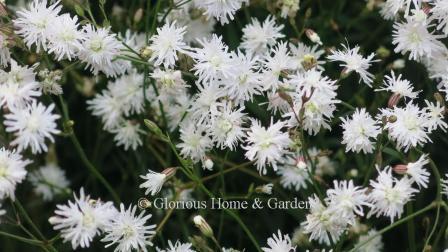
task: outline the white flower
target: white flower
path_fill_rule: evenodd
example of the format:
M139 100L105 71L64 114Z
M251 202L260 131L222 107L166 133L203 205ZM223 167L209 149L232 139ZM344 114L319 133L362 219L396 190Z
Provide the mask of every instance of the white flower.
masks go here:
M127 116L134 113L142 113L144 110L144 106L143 81L143 75L138 73L134 70L129 73L123 75L115 80L116 81L108 83L108 88L113 96L120 100L121 106L120 110ZM148 87L147 93L150 92Z
M401 74L396 77L394 71L391 71L391 75L389 76L385 76L385 80L383 83L383 87L378 89L375 89L375 91L389 91L401 97L406 97L411 99L415 99L420 91L413 91L413 86L410 81L409 81L405 79L401 79L402 75Z
M8 47L8 37L4 34L1 31L0 34L0 67L6 67L9 63L11 60L11 56L10 51Z
M222 38L214 34L211 39L206 39L198 40L199 45L200 43L201 48L192 48L192 52L189 53L193 59L195 63L193 70L195 74L199 77L199 81L208 82L218 79L223 78L228 78L233 76L233 72L235 67L233 64L232 55L228 52L229 50L227 46L222 42Z
M266 90L271 90L275 92L280 84L279 78L283 71L292 70L294 67L294 63L291 57L287 47L287 43L279 42L276 46L272 47L262 60L262 66L263 72L262 76L263 84Z
M205 121L210 123L211 115L211 111L217 111L218 106L221 104L218 99L224 96L221 88L217 85L197 85L199 93L198 91L193 98L193 101L189 110L193 119L197 119L198 122L201 123Z
M241 47L249 53L260 54L266 53L270 46L274 46L277 40L284 37L284 33L283 35L280 31L284 28L284 24L276 25L275 20L273 16L269 16L263 21L262 25L256 18L252 18L251 23L247 24L242 30L243 33Z
M303 106L304 111L303 118L303 126L306 131L311 135L315 135L319 132L322 127L331 130L330 124L328 122L333 118L333 114L336 109L336 104L341 101L335 99L336 93L329 95L322 92L316 91L312 95L304 104L302 97L296 97L294 104L294 110L290 109L289 112L284 114L283 117L289 117L288 124L291 127L297 126L298 124L297 118L299 118L301 110Z
M39 169L34 171L30 173L29 180L33 185L35 193L42 196L44 201L51 201L54 197L56 195L62 194L65 190L65 192L69 191L69 182L66 177L65 171L58 166L50 163L44 166L39 167Z
M253 58L249 55L239 52L236 56L233 57L235 67L234 72L234 76L231 78L224 78L218 83L223 86L223 89L227 96L231 99L237 104L242 105L247 101L251 101L254 95L262 94L263 87L260 73L256 69L256 65L258 60L259 59L255 57Z
M282 163L278 165L277 174L281 175L280 183L284 188L289 189L293 189L298 192L302 188L307 189L307 181L310 181L310 177L307 169L307 165L304 161L304 158L300 156L296 157L288 155Z
M54 103L46 107L40 103L33 101L33 103L21 109L13 107L10 108L11 113L5 115L5 119L4 123L7 132L14 132L15 138L11 143L11 145L17 145L18 151L21 151L29 147L30 147L33 154L44 152L48 150L45 140L48 139L52 142L54 142L53 135L61 133L57 128L56 120L61 117L56 114L52 114L52 110L54 109Z
M142 138L139 136L145 132L140 128L140 124L133 121L127 120L121 124L121 125L116 128L112 129L110 132L115 134L114 139L115 143L116 141L117 146L124 146L124 149L127 150L130 148L135 151L137 147L142 145Z
M13 151L8 150L4 148L0 148L0 199L4 199L8 197L14 200L16 195L14 194L17 184L21 183L25 177L28 172L24 169L28 164L33 163L29 160L23 159L22 155L18 154L15 150Z
M381 5L381 13L385 19L390 20L394 19L397 15L399 11L404 11L405 15L407 17L410 11L411 5L412 3L415 8L419 8L420 2L422 0L386 0L384 4Z
M448 178L448 174L445 174L445 176L447 179L441 179L442 191L443 194L448 197Z
M354 185L352 180L348 181L344 180L342 181L334 181L334 188L327 190L328 201L329 203L329 207L333 209L336 213L340 213L343 217L348 219L352 225L355 221L355 214L360 216L364 216L363 206L371 206L368 202L368 197L366 193L367 189Z
M140 184L139 188L146 188L145 194L147 195L147 194L151 193L151 197L157 194L161 189L163 185L167 179L167 175L164 173L158 173L148 169L148 173L144 176L139 176L145 180L145 182L141 184Z
M448 1L444 0L435 0L431 3L433 6L431 9L432 18L436 19L438 21L437 28L438 30L442 30L445 35L447 35L448 33Z
M194 3L196 6L204 10L204 15L207 15L207 18L215 17L222 25L229 23L229 19L232 20L234 19L234 15L237 10L241 8L243 3L248 4L249 0L195 0Z
M109 28L95 28L93 25L89 24L83 27L82 46L79 53L79 59L83 62L87 64L87 68L90 68L93 74L96 75L101 71L109 77L114 77L124 72L127 68L120 66L120 60L114 60L120 53L120 52L124 47L117 39L115 35L109 34Z
M383 251L384 244L383 243L380 235L377 230L373 229L372 229L367 232L369 233L360 236L358 241L355 245L355 247L356 247L361 244L368 240L372 237L375 236L375 238L374 238L358 249L357 252L379 252Z
M193 251L195 250L191 249L192 245L191 243L182 243L178 240L174 243L172 243L169 239L168 242L168 246L167 248L163 250L157 249L157 252L195 252Z
M410 162L406 165L407 169L406 170L406 174L410 176L413 181L420 187L427 188L427 185L429 181L429 179L430 173L423 167L429 163L428 155L424 153L418 160L414 162Z
M400 218L404 210L404 205L411 200L413 196L418 190L412 188L412 181L408 177L404 177L399 180L393 177L391 171L391 167L386 167L381 171L377 168L379 174L376 181L370 179L370 186L373 188L369 195L369 201L372 205L367 217L374 215L378 216L383 215L389 217L391 222L394 222L395 218Z
M448 126L448 124L444 121L444 117L445 111L446 111L445 106L441 105L438 101L435 103L430 102L427 100L425 100L427 113L428 116L426 125L428 129L430 132L439 128L443 130L445 133Z
M164 69L156 68L153 73L150 74L152 78L154 78L157 82L158 88L159 86L159 91L160 95L165 96L165 95L170 97L179 95L180 91L190 86L182 79L181 71L177 70L169 69Z
M114 251L119 252L123 252L135 250L147 252L146 246L152 246L151 237L156 233L154 230L157 225L147 225L146 222L151 218L152 214L145 215L145 211L140 212L140 214L136 215L137 206L130 206L127 210L123 204L120 204L120 211L108 226L104 230L106 234L104 238L100 240L107 243L106 248L117 243L117 246Z
M298 42L296 47L294 44L290 43L289 46L291 51L292 57L296 65L296 69L302 71L304 70L303 63L310 59L314 61L316 65L317 69L322 70L320 71L324 70L322 66L321 65L325 62L321 60L318 59L324 54L324 50L320 49L318 45L308 46L302 42Z
M251 161L255 161L259 173L265 175L267 172L266 165L271 165L277 171L277 163L281 160L283 155L287 152L287 149L292 142L287 132L280 131L284 126L285 128L286 123L281 121L274 123L271 117L271 125L267 128L262 126L258 120L253 119L249 132L247 133L246 146L242 146L246 151L245 156Z
M292 17L292 18L296 16L296 14L299 9L300 0L279 0L276 2L280 3L281 9L281 11L280 16L283 18Z
M182 26L186 26L186 32L184 36L185 41L189 43L195 42L199 38L205 38L210 36L214 29L216 23L215 19L207 19L202 17L203 11L199 10L195 4L196 1L190 1L182 4L180 8L173 9L166 18L166 22L171 22L175 21ZM175 0L176 5L183 2L180 0Z
M289 82L294 84L296 87L296 91L302 96L311 97L314 92L318 92L332 97L336 97L336 92L335 92L338 87L335 85L336 81L334 81L325 76L323 76L321 70L312 69L299 74L289 76Z
M354 48L350 49L348 45L341 44L344 50L333 50L328 57L331 62L338 61L344 62L340 66L344 67L343 73L348 74L353 71L354 71L360 75L360 83L362 79L362 81L369 86L371 86L373 79L373 74L369 73L368 70L372 63L379 60L373 60L376 54L372 53L365 58L359 53L360 47L356 45Z
M212 111L212 116L211 123L208 129L213 140L220 149L229 148L230 150L234 150L236 146L242 139L245 134L243 130L244 130L243 125L245 118L245 114L243 113L244 107L237 109L232 108L231 104L226 103L221 107L219 107L217 111Z
M114 207L112 202L102 202L98 200L91 200L89 195L86 196L82 187L79 194L79 199L74 193L74 202L69 200L67 205L57 205L57 209L55 211L55 216L50 217L49 220L55 230L60 230L64 242L70 241L73 249L75 250L79 247L84 248L88 248L94 237L100 234L106 226L110 225L111 221L116 218L117 211Z
M371 140L376 138L381 131L376 121L366 112L365 108L358 109L358 107L353 114L351 118L341 118L343 131L343 139L342 144L346 144L346 152L351 151L358 153L361 151L365 153L372 153L374 149L374 142Z
M87 100L88 109L91 110L93 115L101 118L104 125L102 129L109 130L109 131L118 127L120 122L122 121L122 108L124 107L123 100L120 100L119 97L115 97L109 90L105 90L102 94L98 94L91 100Z
M55 53L55 59L59 61L67 57L70 60L76 56L78 52L81 47L81 40L83 36L82 32L78 30L78 17L76 16L72 17L68 14L63 14L55 19L51 24L48 29L49 35L48 42L48 53Z
M391 139L396 141L399 148L407 152L411 146L414 147L424 144L431 141L428 136L428 132L426 126L428 122L428 116L426 112L422 110L420 110L418 106L411 103L408 103L405 108L395 107L392 109L387 109L381 110L381 114L388 117L393 116L397 119L393 121L389 120L386 124L384 128L388 130L388 135Z
M13 20L14 25L17 29L15 32L22 37L23 37L24 41L29 49L35 43L37 52L39 53L41 46L45 51L47 47L46 44L48 39L51 33L49 31L50 27L55 23L59 13L62 7L58 1L51 5L47 7L47 0L34 0L28 5L28 9L23 9L17 12L17 19Z
M195 162L197 162L204 159L206 152L212 148L213 144L212 139L206 134L206 130L200 125L196 126L192 123L184 123L180 128L180 137L181 143L177 144L177 147L181 149L180 153L183 157L187 158L191 158Z
M304 227L304 233L310 234L309 239L312 240L317 240L320 244L324 243L330 246L330 239L328 235L330 235L333 242L337 242L341 234L345 231L348 221L342 216L334 214L334 210L324 206L317 196L314 195L314 197L309 197L308 200L310 207L310 213L306 216L306 220L300 224Z
M24 107L28 103L33 100L37 97L41 95L41 93L39 90L39 84L36 80L36 74L33 72L34 68L23 67L18 65L16 61L12 59L10 63L11 63L10 71L6 72L0 69L0 107L7 106L8 108L15 107Z
M414 60L418 60L424 57L430 57L436 54L442 50L443 44L437 40L440 36L434 34L428 31L427 25L423 22L419 22L415 21L412 17L408 17L405 22L401 23L397 22L394 24L393 39L392 43L396 46L394 51L398 53L399 51L403 54L409 52L409 59Z
M176 21L172 23L166 23L164 26L157 28L157 34L152 36L150 39L151 44L150 48L152 51L152 55L149 61L153 61L156 66L162 65L167 68L175 65L177 58L177 53L179 52L183 53L188 48L185 42L183 41L183 37L186 31L186 27L182 27L178 28L176 25Z
M294 252L296 249L296 247L292 245L291 239L290 239L289 235L282 235L281 231L279 229L277 233L277 234L273 233L272 237L268 238L267 243L268 247L263 247L262 250L264 252Z

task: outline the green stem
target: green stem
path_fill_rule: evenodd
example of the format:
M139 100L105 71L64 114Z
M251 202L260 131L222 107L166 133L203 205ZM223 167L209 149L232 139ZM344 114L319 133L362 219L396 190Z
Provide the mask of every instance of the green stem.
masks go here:
M23 242L29 244L42 247L43 245L44 244L40 241L32 239L30 239L23 237L11 234L6 232L0 231L0 236L4 236L10 238Z
M409 250L410 252L414 252L416 251L415 236L414 238L415 230L414 221L412 220L410 220L407 224L408 241L409 245ZM410 215L413 213L413 209L412 202L409 202L407 205L407 214Z
M34 223L22 205L18 199L17 198L14 202L17 207L17 208L21 214L29 224L31 227L36 233L39 237L40 239L45 240L47 240L46 239Z
M205 193L211 198L215 198L215 196L203 185L202 181L198 178L191 172L189 170L185 164L185 161L181 158L176 149L176 148L169 137L170 136L167 136L168 142L171 148L180 162L182 166L180 171L183 171L185 175L198 184L200 189ZM253 244L257 251L261 252L262 251L257 241L251 232L241 219L236 213L229 209L224 209L224 212L230 216L235 219L235 220L241 227L245 232Z
M441 178L438 168L432 159L428 158L430 162L430 166L433 172L437 182L437 192L436 199L437 203L442 201L442 197ZM440 202L437 206L436 219L435 219L433 227L430 233L425 242L424 248L426 248L435 232L438 224L439 223L440 213L440 209L441 205ZM424 154L421 150L416 150L421 153L419 154Z
M108 191L111 195L114 200L117 204L121 202L120 201L119 197L116 193L113 188L101 174L94 165L90 162L85 153L75 134L72 129L70 133L70 138L80 158L83 163L88 169L103 185ZM59 96L59 99L62 109L63 116L64 120L64 124L70 121L67 107L62 96Z
M432 209L438 205L439 205L439 203L433 202L424 208L412 214L407 216L388 226L380 230L380 231L352 249L348 252L353 252L357 251L362 247L378 236L408 221Z

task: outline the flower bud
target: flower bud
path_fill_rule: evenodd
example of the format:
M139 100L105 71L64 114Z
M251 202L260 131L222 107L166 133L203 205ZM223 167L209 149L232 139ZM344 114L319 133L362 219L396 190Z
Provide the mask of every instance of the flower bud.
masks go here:
M140 8L135 12L134 17L134 19L133 17L135 23L139 23L141 20L143 16L143 10L144 9Z
M405 67L405 60L401 59L399 59L395 60L392 64L392 69L401 69Z
M394 115L392 115L388 117L387 121L390 123L395 123L397 121L397 117Z
M378 48L376 52L377 55L381 58L386 58L390 56L390 50L386 48L383 46L382 46Z
M303 156L301 156L297 158L296 163L296 167L300 169L306 169L307 167L307 165Z
M140 56L144 59L149 59L151 56L153 52L152 51L149 46L146 46L140 49Z
M301 63L304 69L308 71L309 70L313 68L317 65L317 61L315 57L314 56L310 54L306 54L305 56L304 54L303 61Z
M196 227L207 237L213 237L213 231L210 226L206 221L201 215L196 215L193 219L193 221Z
M388 103L388 107L390 108L394 108L399 102L402 96L400 94L396 93L395 93L389 98Z
M395 165L393 168L393 171L398 174L402 175L406 174L406 173L408 169L407 165L401 164L397 164L399 165Z
M204 167L209 170L212 170L214 165L214 163L209 157L205 157L207 158L203 161L203 167Z
M167 168L160 173L164 174L166 176L165 181L169 179L174 176L178 168L176 167L171 167Z
M311 29L306 29L305 32L306 36L314 43L321 45L322 45L321 39L320 38L316 32L315 32Z

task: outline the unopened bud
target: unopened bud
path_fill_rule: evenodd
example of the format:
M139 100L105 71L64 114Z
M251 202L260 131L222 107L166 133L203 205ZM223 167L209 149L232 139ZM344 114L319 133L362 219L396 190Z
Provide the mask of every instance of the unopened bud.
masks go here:
M169 167L171 168L167 168L160 173L164 174L166 176L165 181L174 176L178 168L176 167Z
M390 50L386 48L383 46L382 46L378 48L376 52L377 55L381 58L386 58L390 56Z
M290 105L292 106L293 105L293 101L291 96L284 91L282 90L280 90L276 93L278 93L279 97L285 101Z
M303 156L301 156L297 158L296 163L296 167L300 169L306 169L307 167L307 165Z
M387 121L390 123L395 123L397 121L397 117L394 115L392 115L388 117Z
M399 59L395 60L392 64L392 69L401 69L405 67L405 60L401 59Z
M359 173L357 169L351 169L349 172L349 176L353 178L356 178L357 177Z
M214 163L209 157L205 157L207 158L203 161L203 167L209 170L212 170L214 165Z
M268 194L268 195L272 194L272 192L273 184L271 183L267 184L264 185L260 186L259 186L255 188L255 192L259 193Z
M442 105L446 104L445 103L445 99L443 97L439 92L435 92L434 95L435 100Z
M167 137L163 134L160 128L153 122L147 119L145 119L144 122L145 125L151 132L152 133L158 137L162 140L166 142L168 142L169 141Z
M140 49L140 56L144 59L149 59L151 57L152 53L152 51L149 46L146 46Z
M201 215L196 215L193 219L193 221L195 225L205 236L209 237L213 237L213 231L210 226L206 221Z
M395 165L393 168L393 171L398 174L402 175L406 174L408 169L407 165L401 164L397 164L399 165Z
M134 17L134 21L135 23L139 23L141 20L143 16L143 10L144 9L140 8L135 12Z
M307 55L304 55L302 63L301 63L304 69L307 71L317 66L317 61L314 55L309 54L305 54Z
M400 94L396 93L395 93L389 98L388 103L388 107L390 108L394 108L399 102L402 96Z
M311 29L306 29L305 32L306 36L314 43L321 45L322 45L321 39L320 38L316 32L315 32Z

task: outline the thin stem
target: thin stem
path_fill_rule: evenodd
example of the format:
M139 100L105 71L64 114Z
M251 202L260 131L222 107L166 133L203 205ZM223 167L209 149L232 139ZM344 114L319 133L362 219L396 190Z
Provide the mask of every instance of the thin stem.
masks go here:
M31 227L36 233L39 237L40 239L45 240L47 240L46 239L34 223L22 205L18 199L17 198L14 202L17 207L17 208L21 214L29 224Z
M436 178L437 184L437 192L436 199L437 203L442 201L442 197L441 190L442 192L441 183L441 177L438 168L432 159L428 158L430 162L430 166ZM436 219L435 219L433 227L430 233L425 242L424 248L426 248L435 232L437 227L438 222L439 224L440 213L440 209L441 205L440 202L437 206ZM424 154L421 150L416 150L422 154Z
M0 236L4 236L10 238L23 242L29 244L42 247L43 245L44 244L40 241L32 239L29 239L24 237L11 234L6 232L0 231Z
M357 251L362 247L378 236L408 221L432 209L438 205L439 205L439 203L433 202L424 208L412 214L407 216L388 226L384 228L374 235L373 235L363 242L348 252L353 252Z
M94 165L90 162L85 153L75 134L73 130L71 130L70 134L70 138L80 158L83 163L88 169L103 185L108 191L109 192L116 203L120 203L120 201L119 197L116 193L113 188L101 174ZM61 106L64 120L64 124L70 121L69 117L68 110L62 96L60 94L59 99Z

